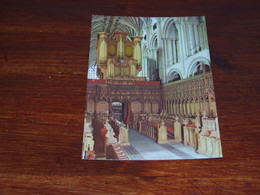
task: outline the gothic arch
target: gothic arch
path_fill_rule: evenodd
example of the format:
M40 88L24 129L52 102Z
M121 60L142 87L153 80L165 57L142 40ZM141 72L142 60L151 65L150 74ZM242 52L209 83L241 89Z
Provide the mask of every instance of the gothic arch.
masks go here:
M194 59L190 64L188 68L188 74L186 75L190 76L190 75L194 76L194 74L196 70L196 69L199 65L198 62L204 63L208 65L209 67L210 65L210 61L204 57L198 57Z
M148 55L148 50L146 42L145 44L142 44L143 50L142 48L143 52L142 50L143 55Z
M176 25L175 26L176 20L177 19L170 17L172 18L168 18L165 23L163 29L163 36L166 38L168 36L170 27L173 25L174 25L174 26L178 32L178 29Z
M152 49L158 49L158 38L157 33L154 33L150 41L150 45Z
M181 80L182 78L183 80L183 75L181 73L178 69L175 68L171 70L167 76L167 82L168 82L171 75L174 74L174 73L179 75Z
M174 18L169 18L166 22L163 29L163 35L165 39L166 37L166 45L167 49L166 51L168 55L168 62L171 63L167 65L177 64L180 60L180 52L179 35L179 31L176 26L176 22Z

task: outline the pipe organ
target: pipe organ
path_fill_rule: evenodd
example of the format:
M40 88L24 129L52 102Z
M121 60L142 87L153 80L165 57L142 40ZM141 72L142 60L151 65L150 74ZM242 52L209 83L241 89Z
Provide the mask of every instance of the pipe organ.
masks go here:
M113 38L109 38L109 34L104 32L98 32L97 48L97 52L98 56L97 61L98 67L101 71L100 78L105 79L110 79L125 78L123 79L132 78L136 78L138 74L142 69L142 61L141 42L142 36L136 36L132 37L132 41L128 41L127 38L128 32L114 31ZM146 80L144 77L143 78L138 80Z

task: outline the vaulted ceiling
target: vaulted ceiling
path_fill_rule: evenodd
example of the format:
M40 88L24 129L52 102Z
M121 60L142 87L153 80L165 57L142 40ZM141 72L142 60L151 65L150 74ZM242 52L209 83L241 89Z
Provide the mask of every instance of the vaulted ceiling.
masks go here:
M97 56L96 46L97 42L97 36L98 32L105 32L109 33L111 38L114 31L117 30L129 32L128 39L133 36L142 35L142 33L143 25L146 24L149 19L150 18L142 17L130 17L110 16L106 16L94 15L92 18L91 40L90 45L90 49L89 66L93 66L96 62Z

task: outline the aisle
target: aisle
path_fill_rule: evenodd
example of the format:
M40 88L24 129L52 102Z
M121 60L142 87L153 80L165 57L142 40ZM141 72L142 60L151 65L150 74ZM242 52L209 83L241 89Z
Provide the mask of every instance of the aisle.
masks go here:
M129 130L129 138L131 145L132 146L123 146L123 148L126 152L132 161L133 160L165 160L170 159L168 160L177 159L190 159L209 158L205 156L200 154L197 154L193 148L189 146L186 146L181 143L158 144L148 137L137 132L137 131L133 130Z

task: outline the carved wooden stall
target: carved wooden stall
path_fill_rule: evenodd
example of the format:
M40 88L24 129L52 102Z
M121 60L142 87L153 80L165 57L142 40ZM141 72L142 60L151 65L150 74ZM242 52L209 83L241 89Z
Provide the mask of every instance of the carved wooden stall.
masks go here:
M177 81L167 84L163 85L163 95L164 99L162 108L167 111L168 114L176 115L195 116L197 112L202 114L205 111L208 116L213 115L211 116L216 116L217 110L216 112L216 107L214 89L212 76L211 72L188 78L183 80Z

